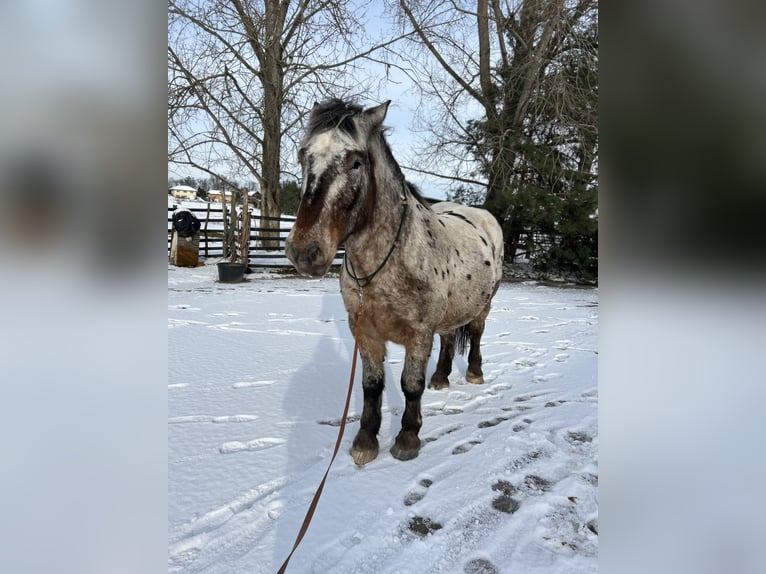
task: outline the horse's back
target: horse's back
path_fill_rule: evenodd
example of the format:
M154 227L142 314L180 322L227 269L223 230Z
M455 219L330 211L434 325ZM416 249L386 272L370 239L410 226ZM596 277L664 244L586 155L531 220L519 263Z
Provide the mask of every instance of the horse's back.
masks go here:
M491 254L490 265L498 280L502 274L503 248L504 244L502 230L495 217L486 210L451 202L440 202L433 204L432 209L443 223L453 241L457 243L463 243L469 246L478 241L488 248ZM483 266L486 259L482 259ZM487 251L481 248L482 253Z
M447 265L451 272L447 274L448 296L446 312L444 318L437 327L437 332L442 333L450 331L467 323L477 317L486 316L490 302L502 277L503 245L502 231L494 216L485 210L448 202L433 204L432 209L438 218L443 234Z

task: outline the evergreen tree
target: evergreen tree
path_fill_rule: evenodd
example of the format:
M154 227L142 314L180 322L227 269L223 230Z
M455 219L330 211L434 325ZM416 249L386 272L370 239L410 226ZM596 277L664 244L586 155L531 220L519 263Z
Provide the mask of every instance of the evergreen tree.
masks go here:
M597 242L598 94L597 21L593 20L571 31L561 45L553 43L539 77L533 88L521 123L514 124L511 115L518 115L514 94L518 92L518 70L509 67L498 71L499 83L494 88L499 97L496 117L471 121L466 132L465 144L489 182L484 204L498 219L503 227L507 259L513 261L517 254L525 254L539 270L565 272L589 281L597 278Z
M300 201L300 187L297 182L290 180L283 180L280 184L280 198L281 210L283 214L296 215Z

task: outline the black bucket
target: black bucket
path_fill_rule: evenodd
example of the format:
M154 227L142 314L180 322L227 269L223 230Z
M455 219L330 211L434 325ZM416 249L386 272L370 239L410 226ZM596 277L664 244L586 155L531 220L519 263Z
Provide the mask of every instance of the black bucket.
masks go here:
M242 281L245 270L245 265L241 263L221 262L217 264L219 281L229 283Z

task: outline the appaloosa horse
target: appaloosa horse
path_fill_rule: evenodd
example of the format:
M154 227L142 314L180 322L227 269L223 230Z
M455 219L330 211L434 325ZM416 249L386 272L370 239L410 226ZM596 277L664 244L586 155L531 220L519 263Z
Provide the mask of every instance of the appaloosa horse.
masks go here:
M300 205L295 223L286 241L286 255L300 273L318 277L326 273L340 244L345 244L345 259L340 278L341 293L354 333L359 305L364 303L358 344L363 368L363 414L350 454L357 465L363 465L377 457L387 340L404 346L407 353L400 381L406 404L399 433L390 452L400 461L415 458L420 450L421 398L424 391L426 370L435 332L441 336L441 347L437 368L428 386L438 389L447 387L457 340L458 351L471 339L466 378L470 383L483 384L480 343L491 300L500 284L503 255L502 230L492 215L483 210L446 202L428 206L414 186L406 181L385 139L382 125L390 102L368 109L336 99L314 106L306 134L298 152L303 174Z

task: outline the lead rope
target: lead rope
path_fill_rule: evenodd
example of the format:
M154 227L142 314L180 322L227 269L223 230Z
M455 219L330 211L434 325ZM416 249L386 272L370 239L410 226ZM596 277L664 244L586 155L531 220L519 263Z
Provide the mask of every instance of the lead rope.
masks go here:
M355 339L351 371L347 396L342 417L340 421L340 426L334 450L330 462L311 502L308 509L291 551L278 571L278 574L284 574L288 564L307 531L316 508L331 467L339 451L346 424L346 420L348 413L352 392L357 360L359 336L362 319L363 302L361 288L359 294L359 304L357 315L354 340Z

